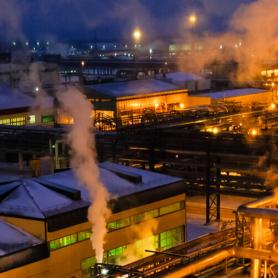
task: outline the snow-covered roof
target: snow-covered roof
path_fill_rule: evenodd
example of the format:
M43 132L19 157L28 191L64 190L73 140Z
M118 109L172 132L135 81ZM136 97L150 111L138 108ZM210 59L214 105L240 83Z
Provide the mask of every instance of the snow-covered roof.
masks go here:
M0 88L0 110L12 109L19 108L25 108L31 107L33 102L33 98L25 94L19 90L10 87L5 85L1 85Z
M205 79L202 77L192 73L182 72L168 72L170 73L166 73L166 78L171 80L173 83L178 82L182 82L193 81ZM157 77L158 78L163 78L162 74L158 74Z
M30 234L15 226L0 219L0 258L5 255L11 253L42 243L43 242L39 239Z
M255 94L263 93L267 91L266 90L254 88L244 88L242 89L225 90L223 91L213 92L201 94L198 96L207 96L212 98L213 99L223 99L227 98L245 96Z
M162 92L176 90L179 88L172 84L158 80L150 79L145 80L136 80L124 82L120 82L106 83L96 85L86 86L87 91L92 92L102 93L106 96L114 98L133 96L145 95L146 94Z
M144 191L159 187L165 185L175 183L181 181L182 179L175 177L127 166L122 165L110 162L104 162L100 164L100 176L103 183L111 194L111 196L124 197L135 193ZM78 189L81 191L82 197L84 200L88 200L87 192L83 186L79 183L72 170L69 170L46 176L41 177L40 179L43 180L60 185Z
M58 189L45 185L34 179L27 179L25 180L21 180L0 184L0 215L18 216L36 219L44 219L50 216L88 206L88 203L83 201L68 197L69 193L66 188Z
M50 216L57 215L61 213L89 206L89 200L87 190L80 183L74 174L72 170L65 171L49 175L34 179L29 179L3 182L0 186L0 215L9 215L37 219L44 219ZM182 179L162 174L117 164L110 162L104 162L99 165L101 180L113 197L122 197L152 189L181 181ZM81 198L76 198L81 192Z

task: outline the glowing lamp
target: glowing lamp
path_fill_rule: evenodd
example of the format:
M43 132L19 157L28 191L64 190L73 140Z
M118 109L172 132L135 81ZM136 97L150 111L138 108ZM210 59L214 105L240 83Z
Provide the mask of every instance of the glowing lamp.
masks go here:
M140 41L142 34L140 30L139 29L135 29L133 33L133 36L136 41Z
M190 24L193 25L195 25L196 21L197 23L197 18L195 14L191 14L188 19Z

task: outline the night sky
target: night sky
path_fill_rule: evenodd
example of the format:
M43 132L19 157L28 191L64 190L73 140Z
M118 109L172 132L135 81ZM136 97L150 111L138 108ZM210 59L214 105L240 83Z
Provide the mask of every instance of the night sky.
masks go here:
M186 17L192 12L196 13L199 18L197 29L200 32L219 32L223 31L227 28L229 20L235 10L239 8L241 4L246 4L252 2L252 0L0 0L1 9L0 14L0 27L2 38L10 40L16 38L20 38L30 40L40 40L44 39L60 41L77 39L86 40L98 39L99 40L109 40L125 38L129 38L133 28L138 26L143 30L145 38L164 37L168 37L175 38L180 36L184 31L188 27L186 23Z

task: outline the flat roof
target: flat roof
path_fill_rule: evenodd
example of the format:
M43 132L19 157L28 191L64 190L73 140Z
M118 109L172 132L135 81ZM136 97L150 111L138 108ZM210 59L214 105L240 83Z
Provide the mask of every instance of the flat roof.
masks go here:
M5 85L1 85L0 88L0 110L5 110L19 108L31 107L33 103L33 98L25 94L19 90Z
M120 82L106 83L95 85L86 86L85 89L89 94L97 93L102 94L107 97L114 98L118 98L132 96L143 96L147 94L162 92L170 91L179 90L179 87L169 83L158 80L152 79L148 79L144 80L136 80L124 82Z
M223 99L235 97L245 96L249 95L263 93L268 91L266 90L254 88L244 88L242 89L236 89L219 91L215 92L211 92L202 94L198 94L198 96L205 96L210 97L213 99Z
M206 79L198 75L192 73L184 72L168 72L170 73L166 73L166 79L170 79L173 82L181 82L192 81L202 80ZM163 75L158 73L157 78L161 78L163 81Z

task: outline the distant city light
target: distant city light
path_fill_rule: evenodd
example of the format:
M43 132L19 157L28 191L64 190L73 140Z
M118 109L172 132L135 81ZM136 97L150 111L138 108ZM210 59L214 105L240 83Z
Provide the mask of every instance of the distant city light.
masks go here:
M184 109L185 106L184 103L180 103L179 106L181 109Z
M16 42L14 40L12 43L13 46L16 46Z
M83 59L81 62L81 66L84 67L85 65L85 61Z
M151 47L149 50L150 55L151 54L153 53L153 49Z
M35 92L38 93L39 91L39 87L37 85L35 88Z
M36 45L39 46L40 44L39 40L38 42L37 40Z
M219 49L223 49L223 45L221 44L219 47Z
M25 42L25 45L28 46L29 46L29 42Z

